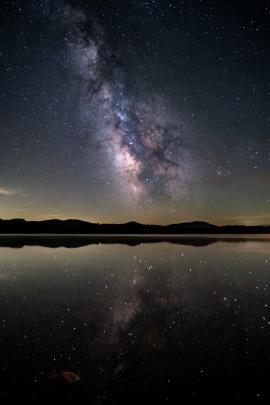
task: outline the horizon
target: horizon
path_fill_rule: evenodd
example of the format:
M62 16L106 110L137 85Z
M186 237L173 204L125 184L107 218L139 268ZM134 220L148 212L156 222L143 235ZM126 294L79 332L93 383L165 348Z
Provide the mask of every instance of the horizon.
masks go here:
M57 218L52 218L36 220L28 220L24 218L15 217L13 218L0 218L0 220L5 221L20 221L22 220L26 222L33 222L56 221L76 221L85 222L89 224L102 225L119 225L132 224L132 223L140 225L149 226L160 226L164 227L172 225L182 225L186 224L199 223L211 225L219 227L225 227L223 226L232 227L236 226L253 227L269 227L270 225L266 223L264 224L258 224L246 225L237 223L233 224L234 223L226 224L218 224L203 220L195 220L179 222L165 224L151 223L145 223L132 220L125 222L93 222L90 220L85 220L78 218L67 218L63 219Z

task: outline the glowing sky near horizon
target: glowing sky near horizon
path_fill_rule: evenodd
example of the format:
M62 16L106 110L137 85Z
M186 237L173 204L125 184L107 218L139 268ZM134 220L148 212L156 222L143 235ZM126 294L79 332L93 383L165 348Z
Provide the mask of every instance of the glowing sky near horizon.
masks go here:
M217 223L270 224L270 87L268 79L270 60L268 49L270 40L267 24L270 9L267 1L249 5L244 2L227 1L218 6L214 1L112 1L44 1L17 1L2 1L0 51L1 88L0 93L0 218L23 217L27 219L78 218L96 222L122 222L133 220L148 223L167 223L191 220L205 220Z

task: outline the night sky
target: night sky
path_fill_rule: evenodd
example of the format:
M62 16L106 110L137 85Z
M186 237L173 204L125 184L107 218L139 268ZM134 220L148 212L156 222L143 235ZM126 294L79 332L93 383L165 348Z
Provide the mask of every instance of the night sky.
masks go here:
M34 219L77 218L95 222L123 222L134 220L146 223L166 223L202 220L222 224L270 224L270 1L211 1L127 0L65 1L33 0L21 1L1 0L0 49L0 217Z

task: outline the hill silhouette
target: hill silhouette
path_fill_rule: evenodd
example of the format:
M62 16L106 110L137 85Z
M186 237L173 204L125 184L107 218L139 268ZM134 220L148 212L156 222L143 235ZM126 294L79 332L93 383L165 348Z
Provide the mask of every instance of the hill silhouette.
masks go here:
M270 233L270 226L251 226L233 225L219 226L201 221L197 221L161 226L163 225L151 225L141 224L133 221L121 224L106 224L92 223L75 219L61 220L56 219L40 221L27 221L23 219L16 219L6 220L0 219L0 234L71 234L84 235L88 234L101 235L111 234L120 235L132 235L145 234L152 235L202 234L266 234Z

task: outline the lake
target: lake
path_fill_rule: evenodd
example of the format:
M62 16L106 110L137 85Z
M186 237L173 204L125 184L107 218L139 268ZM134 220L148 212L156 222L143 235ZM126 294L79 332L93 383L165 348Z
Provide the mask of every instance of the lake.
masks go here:
M228 399L251 400L270 399L270 236L247 237L177 237L167 241L130 237L117 238L73 237L34 237L0 236L0 340L1 378L0 395L2 399L17 396L48 400L87 399L89 404L129 404L144 400L163 403L177 403L191 399ZM79 376L80 380L72 384L61 382L53 377L61 371L70 371Z

